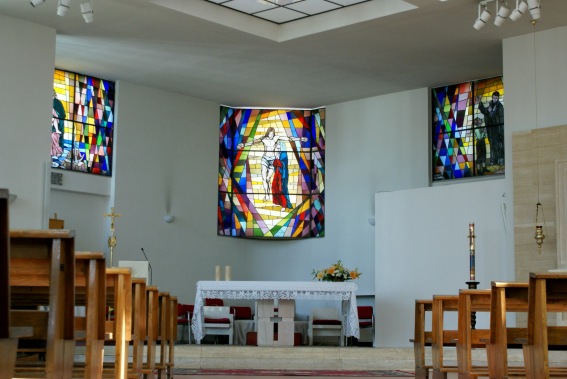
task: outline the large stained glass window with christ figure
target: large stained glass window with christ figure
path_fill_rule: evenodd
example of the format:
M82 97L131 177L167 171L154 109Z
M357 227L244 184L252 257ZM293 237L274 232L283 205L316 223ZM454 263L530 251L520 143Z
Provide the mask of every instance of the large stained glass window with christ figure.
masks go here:
M505 173L504 141L504 89L502 77L497 77L452 85L432 89L432 116L433 181L491 175L500 175Z
M324 108L304 110L232 108L222 106L220 112L218 195L218 213L217 222L219 235L249 238L303 238L324 236L325 110Z
M54 87L51 152L52 167L106 176L112 176L112 163L114 120L114 105L115 87L113 82L89 76L56 69L54 75Z

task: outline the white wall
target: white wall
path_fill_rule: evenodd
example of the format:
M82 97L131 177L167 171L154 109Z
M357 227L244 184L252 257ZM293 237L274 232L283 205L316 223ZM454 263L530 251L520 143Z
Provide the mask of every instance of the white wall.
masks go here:
M414 299L431 299L434 294L457 294L459 289L467 287L466 281L470 281L469 241L468 237L469 223L475 223L476 281L480 282L479 288L489 288L492 280L504 280L507 267L506 254L506 211L504 207L504 179L499 179L380 193L376 194L376 313L377 325L375 347L409 347L413 332L414 318ZM455 318L452 327L456 328Z
M2 49L0 56L0 130L2 134L0 138L0 151L2 155L0 162L0 188L6 188L19 197L10 206L10 228L40 229L44 224L44 195L46 191L45 180L46 165L49 161L53 86L53 74L55 54L55 30L24 22L0 15L0 45Z
M512 152L510 147L513 132L527 131L533 129L567 124L567 72L564 68L567 61L567 27L563 27L540 32L532 34L506 39L503 42L504 85L507 94L505 110L506 124L505 129L506 151L506 162L512 162ZM514 199L512 166L506 170L506 182L507 204L509 212L508 222L514 221ZM513 268L514 244L514 231L512 226L507 236L507 255L511 260L510 268Z
M154 271L154 282L161 284L187 302L193 301L196 280L213 280L215 265L231 265L233 280L311 280L312 268L322 268L340 259L349 267L358 267L364 274L358 282L361 294L374 294L374 228L368 224L368 217L373 216L374 192L395 187L408 188L427 185L427 162L415 157L427 154L428 147L418 142L427 139L427 91L423 89L355 102L333 105L327 108L326 213L326 237L300 241L275 241L241 240L216 235L216 223L219 105L191 98L121 82L117 100L119 106L116 131L118 140L115 169L116 181L116 210L124 215L116 223L118 243L115 253L121 259L140 259L142 246L150 258ZM176 221L168 225L163 221L168 197ZM420 146L413 149L390 143L391 139L404 142L405 146ZM418 105L419 112L406 112L408 104ZM415 172L401 169L413 165Z

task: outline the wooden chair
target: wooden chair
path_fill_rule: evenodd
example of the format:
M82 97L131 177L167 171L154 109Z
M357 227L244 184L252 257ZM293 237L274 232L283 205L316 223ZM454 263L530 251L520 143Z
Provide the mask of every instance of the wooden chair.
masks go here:
M182 333L181 342L182 344L184 339L185 333L185 328L187 328L188 343L191 344L191 320L194 308L194 304L181 304L179 303L177 307L177 325L182 325Z
M342 348L344 344L344 338L342 321L339 315L338 309L334 308L313 308L309 317L308 323L309 327L309 345L313 346L313 340L315 336L334 336L339 337L339 344Z
M14 326L33 327L33 339L46 340L45 347L34 351L45 351L46 359L44 367L35 368L45 372L45 377L71 378L73 366L75 341L74 313L75 299L75 265L74 232L65 230L12 230L10 234L10 262L11 320ZM33 369L29 367L22 367L18 364L16 371L20 373ZM48 311L37 311L37 306L48 306Z
M234 320L251 320L253 319L253 315L251 307L247 306L230 306L230 313L234 315Z
M229 345L233 345L233 334L234 316L230 312L230 307L220 306L203 306L203 319L204 335L228 335Z
M357 306L357 308L359 323L360 337L359 342L369 342L373 343L375 334L375 318L374 311L372 306ZM367 339L363 338L363 334L366 330L370 336Z

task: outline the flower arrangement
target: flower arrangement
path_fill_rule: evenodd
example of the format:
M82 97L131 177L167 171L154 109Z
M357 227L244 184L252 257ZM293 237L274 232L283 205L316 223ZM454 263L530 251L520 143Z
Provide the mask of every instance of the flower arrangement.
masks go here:
M316 279L320 281L339 282L347 281L356 279L362 275L356 267L354 270L350 270L344 267L340 259L329 267L321 270L317 270L313 269L312 274L314 279Z

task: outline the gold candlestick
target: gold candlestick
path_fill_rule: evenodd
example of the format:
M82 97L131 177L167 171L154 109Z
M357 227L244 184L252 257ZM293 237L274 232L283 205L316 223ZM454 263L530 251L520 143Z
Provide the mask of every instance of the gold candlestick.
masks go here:
M117 242L115 234L115 218L120 217L121 217L121 214L116 214L114 209L116 208L112 207L111 209L111 213L109 214L104 214L105 217L110 217L111 219L111 225L110 232L111 230L111 235L108 239L108 244L110 251L110 261L108 262L108 266L112 268L113 262L113 252L115 245L116 247Z
M469 226L469 232L468 239L469 237L470 263L470 279L471 281L475 281L475 243L474 238L475 240L474 227L474 223L470 223Z

